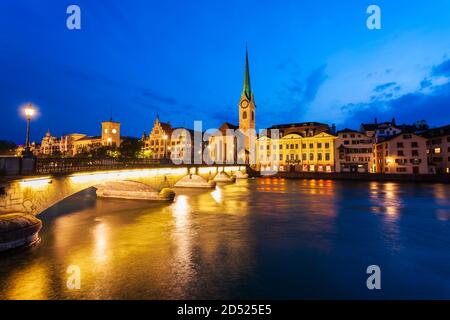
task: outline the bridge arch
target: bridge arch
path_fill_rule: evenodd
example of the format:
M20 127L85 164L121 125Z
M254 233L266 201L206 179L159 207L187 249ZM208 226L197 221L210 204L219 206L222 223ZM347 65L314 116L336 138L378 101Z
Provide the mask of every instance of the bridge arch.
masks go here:
M69 175L41 176L13 180L2 185L1 187L4 191L0 196L0 214L8 213L19 212L37 215L63 200L77 193L90 188L98 186L106 182L130 181L143 184L158 191L166 187L172 188L177 181L191 173L200 175L207 179L211 179L216 172L225 171L231 172L241 170L246 170L244 166L237 167L215 166L190 167L184 166L174 166L176 167L140 169L118 170L78 173Z

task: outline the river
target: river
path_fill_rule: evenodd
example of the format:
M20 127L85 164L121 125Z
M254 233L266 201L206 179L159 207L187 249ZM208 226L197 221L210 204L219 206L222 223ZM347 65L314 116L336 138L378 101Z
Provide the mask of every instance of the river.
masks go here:
M86 190L61 202L40 215L44 225L39 244L32 248L0 254L0 299L315 299L361 299L450 298L450 185L307 180L287 180L271 178L260 178L220 186L213 190L176 190L177 196L173 204L151 204L132 200L97 199L94 190ZM371 265L379 265L381 272L381 290L368 290L366 268ZM69 289L67 283L71 274L67 272L70 265L80 269L80 289Z

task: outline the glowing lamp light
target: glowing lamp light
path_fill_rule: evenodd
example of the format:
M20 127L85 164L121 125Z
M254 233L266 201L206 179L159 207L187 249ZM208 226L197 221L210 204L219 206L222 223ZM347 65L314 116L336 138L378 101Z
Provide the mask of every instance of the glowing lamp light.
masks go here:
M35 114L35 110L32 106L31 104L30 104L25 107L24 112L27 118L30 118L34 116Z

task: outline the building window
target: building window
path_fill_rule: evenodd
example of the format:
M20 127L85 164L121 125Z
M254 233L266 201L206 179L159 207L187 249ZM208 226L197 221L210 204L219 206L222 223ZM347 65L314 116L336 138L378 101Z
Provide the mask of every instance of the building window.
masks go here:
M302 160L305 161L307 160L307 154L303 153L305 154L302 154Z
M322 148L322 143L318 143L317 146L319 149Z
M412 148L418 148L418 142L412 142L411 145Z
M403 148L404 146L402 142L398 142L400 143L397 143L397 148Z
M344 140L344 145L349 145L350 143L348 140Z
M328 149L330 148L330 143L326 142L328 143L325 143L325 148Z
M404 167L399 167L395 170L398 172L407 172L407 169Z
M314 148L314 147L313 143L310 143L309 146L310 149Z
M330 153L326 153L325 155L325 159L326 161L330 161Z
M412 150L412 156L414 157L415 156L419 156L419 154L418 150Z
M306 149L306 144L302 144L302 148L305 149Z
M440 154L441 152L441 148L435 148L434 150L434 154Z
M322 153L318 153L318 161L322 161Z
M245 110L242 115L243 119L247 119L247 113Z
M252 120L255 120L254 110L253 112L252 110Z
M404 156L404 154L403 150L398 150L397 153L398 156Z
M313 161L314 159L314 154L312 153L310 153L310 161Z

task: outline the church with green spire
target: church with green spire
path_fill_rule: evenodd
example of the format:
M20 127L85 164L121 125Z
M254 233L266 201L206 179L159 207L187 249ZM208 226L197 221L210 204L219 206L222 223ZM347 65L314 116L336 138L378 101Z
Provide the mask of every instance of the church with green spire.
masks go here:
M227 150L228 147L235 148L235 136L228 136L227 133L229 129L235 132L241 132L245 139L245 149L239 150L234 150L233 157L239 161L239 159L245 161L239 163L248 163L249 161L250 135L255 135L255 107L254 96L251 88L250 73L248 50L246 48L244 72L244 80L242 93L238 104L239 122L239 127L226 122L218 130L218 134L211 136L209 142L209 147L211 151L211 160L216 161L224 161L229 157L230 150Z
M249 130L255 130L255 113L256 105L255 107L254 97L253 93L251 89L250 72L248 50L246 49L245 63L244 74L244 82L243 89L239 103L239 129L245 133ZM246 143L246 148L248 151L247 141Z

